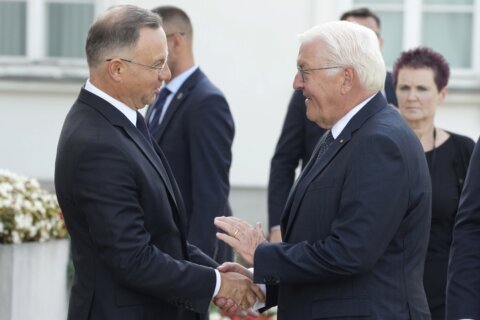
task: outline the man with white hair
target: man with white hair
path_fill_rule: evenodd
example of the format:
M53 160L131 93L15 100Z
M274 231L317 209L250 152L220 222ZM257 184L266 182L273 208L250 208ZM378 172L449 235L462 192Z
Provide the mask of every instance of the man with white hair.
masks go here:
M430 319L429 311L422 282L423 268L429 233L431 189L427 166L421 145L412 131L401 119L397 111L389 106L381 91L385 78L385 67L376 36L372 30L351 22L337 21L315 27L300 36L301 44L297 60L298 70L294 80L295 89L302 90L306 99L307 117L318 125L328 129L319 142L310 160L290 192L281 221L284 243L267 243L259 227L254 228L239 219L230 217L217 218L215 224L228 233L216 235L233 247L243 258L254 265L253 282L267 284L267 308L278 303L278 319L349 319L353 318L384 319ZM220 269L242 271L246 276L249 272L234 264L226 264Z

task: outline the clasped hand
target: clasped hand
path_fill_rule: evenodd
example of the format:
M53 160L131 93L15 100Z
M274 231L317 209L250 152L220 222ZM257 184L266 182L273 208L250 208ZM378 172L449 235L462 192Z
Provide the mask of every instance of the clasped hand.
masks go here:
M254 305L257 300L264 301L265 299L265 295L259 287L253 283L251 274L241 266L236 264L230 264L236 267L229 267L224 264L218 268L221 273L221 286L217 295L214 299L214 303L223 310L229 313L244 313Z

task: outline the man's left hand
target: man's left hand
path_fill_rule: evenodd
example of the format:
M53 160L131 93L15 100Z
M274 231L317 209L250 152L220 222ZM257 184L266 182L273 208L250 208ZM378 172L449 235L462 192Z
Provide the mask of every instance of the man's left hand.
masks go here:
M233 248L250 266L253 265L254 255L255 251L259 244L267 242L266 238L263 233L262 228L260 223L257 223L255 227L252 226L240 219L235 217L217 217L214 222L215 226L226 233L217 233L217 238L223 241Z

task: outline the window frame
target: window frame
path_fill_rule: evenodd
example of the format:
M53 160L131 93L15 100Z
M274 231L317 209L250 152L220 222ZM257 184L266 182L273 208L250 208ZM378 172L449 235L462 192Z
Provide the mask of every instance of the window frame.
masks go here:
M398 4L386 4L376 3L375 0L369 2L355 3L355 0L347 0L348 4L350 8L363 7L367 7L374 11L395 12L399 12L403 13L403 37L401 46L402 50L407 50L422 45L422 25L423 14L427 12L442 13L468 12L472 13L472 21L473 27L472 29L471 68L452 68L449 87L465 89L472 89L480 87L480 0L472 0L473 4L424 4L424 0L400 0ZM389 38L385 41L391 41ZM390 68L393 66L386 66Z
M52 57L48 56L47 17L47 3L78 3L93 4L94 18L98 12L99 6L98 1L92 0L7 0L13 2L22 2L26 3L26 52L24 56L14 56L0 55L0 78L27 78L60 79L64 78L77 79L85 79L88 75L86 60L85 58L64 57Z

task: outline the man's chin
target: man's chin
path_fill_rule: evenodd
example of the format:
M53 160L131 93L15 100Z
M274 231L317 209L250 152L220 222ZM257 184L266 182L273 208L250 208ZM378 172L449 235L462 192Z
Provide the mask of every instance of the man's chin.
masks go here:
M306 100L306 115L307 119L313 122L315 122L316 121L315 112L312 111L314 111L310 101Z

